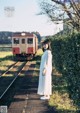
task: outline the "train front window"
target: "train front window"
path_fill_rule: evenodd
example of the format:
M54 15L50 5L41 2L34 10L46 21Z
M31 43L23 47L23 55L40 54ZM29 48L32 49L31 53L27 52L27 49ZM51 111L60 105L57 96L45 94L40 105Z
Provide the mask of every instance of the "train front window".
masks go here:
M28 38L27 43L29 44L33 44L33 38Z
M25 39L22 39L22 44L26 43L25 42Z
M14 38L13 42L14 40L14 44L19 44L19 39L18 38Z

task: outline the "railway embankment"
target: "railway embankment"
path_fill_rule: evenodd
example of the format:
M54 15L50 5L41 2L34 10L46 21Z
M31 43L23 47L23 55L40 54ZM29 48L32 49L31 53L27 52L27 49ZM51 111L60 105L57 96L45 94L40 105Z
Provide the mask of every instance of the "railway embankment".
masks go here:
M40 61L32 60L34 61L29 61L25 64L27 65L24 65L23 69L21 70L17 79L14 83L10 89L5 95L2 99L0 103L0 105L6 105L8 108L8 113L55 113L54 110L48 107L48 101L46 101L40 100L40 96L38 95L37 94L38 81L39 69ZM39 57L38 58L39 60Z

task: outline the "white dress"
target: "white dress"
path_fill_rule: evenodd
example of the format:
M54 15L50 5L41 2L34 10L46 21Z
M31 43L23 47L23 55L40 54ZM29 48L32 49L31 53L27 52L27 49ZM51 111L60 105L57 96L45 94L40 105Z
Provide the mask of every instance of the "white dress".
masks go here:
M42 56L41 59L40 70L39 79L38 90L37 94L44 95L51 95L52 93L52 87L51 82L52 82L51 78L52 68L52 55L50 50L46 50ZM42 74L44 67L46 70L46 74L43 76Z

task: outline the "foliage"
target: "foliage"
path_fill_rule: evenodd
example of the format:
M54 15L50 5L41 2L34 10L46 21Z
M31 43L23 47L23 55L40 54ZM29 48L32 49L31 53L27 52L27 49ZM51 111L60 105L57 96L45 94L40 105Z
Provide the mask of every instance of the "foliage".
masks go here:
M60 73L55 69L57 68L53 67L52 78L52 82L53 94L52 94L50 99L49 102L50 109L53 108L51 109L56 109L54 110L58 112L56 113L79 113L79 110L75 104L74 106L74 102L69 96L67 84L64 76L62 76L64 75Z
M40 36L39 32L31 32L33 33L37 36L38 40L38 43L42 42L41 41L41 34Z
M11 44L11 42L12 32L11 32L4 31L0 32L0 44Z
M38 49L36 55L37 56L41 56L43 53L42 49Z
M76 34L74 34L62 37L54 37L52 40L52 45L51 43L52 47L53 59L53 63L57 70L61 73L62 73L66 81L68 86L68 90L70 97L74 100L75 104L77 104L80 108L80 33Z
M51 21L55 22L63 20L64 22L65 23L74 28L78 30L79 32L80 28L80 4L78 0L76 2L73 0L69 0L69 2L65 1L67 0L62 1L64 0L47 0L49 1L43 0L45 1L41 2L40 7L41 5L42 13L40 14L46 14L51 20Z

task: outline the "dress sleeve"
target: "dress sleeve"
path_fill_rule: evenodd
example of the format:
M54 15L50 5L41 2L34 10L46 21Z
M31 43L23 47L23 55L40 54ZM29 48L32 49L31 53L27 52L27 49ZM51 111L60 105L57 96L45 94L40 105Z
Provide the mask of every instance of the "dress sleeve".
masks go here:
M52 56L51 51L48 51L47 54L46 64L45 68L46 70L49 69L52 65Z

